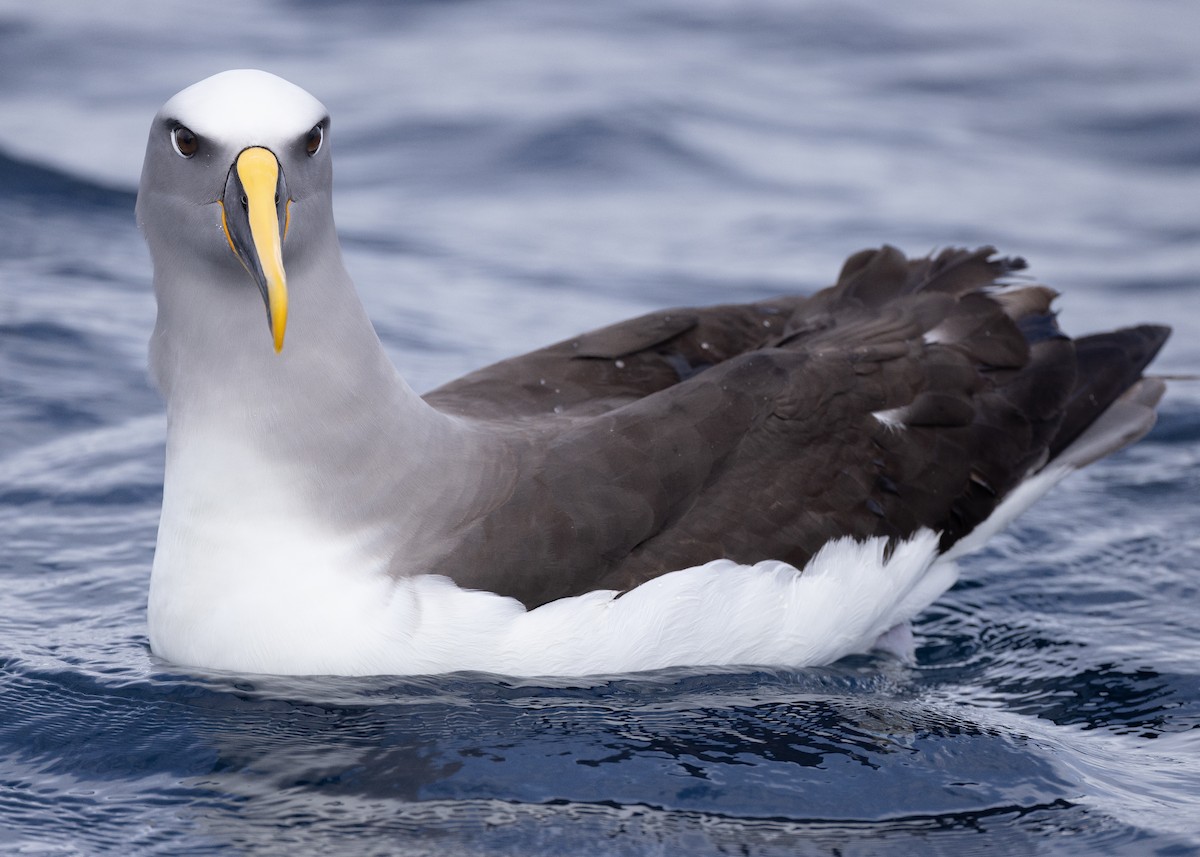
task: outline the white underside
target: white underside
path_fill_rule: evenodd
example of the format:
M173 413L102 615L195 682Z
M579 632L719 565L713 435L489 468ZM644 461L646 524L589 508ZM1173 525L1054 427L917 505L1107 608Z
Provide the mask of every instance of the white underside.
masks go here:
M176 663L246 672L285 674L419 674L474 670L513 675L563 676L638 671L678 665L817 665L868 650L891 629L913 618L955 582L957 571L952 562L936 562L937 535L925 530L884 559L884 539L831 541L802 570L771 560L746 567L725 559L664 575L619 596L611 590L596 591L527 610L515 599L460 588L443 575L420 575L396 582L379 576L361 578L326 593L304 586L253 606L231 610L236 594L227 590L221 603L205 609L191 600L184 624L161 614L163 593L152 591L151 638L155 653Z
M955 557L985 541L1066 474L1063 468L1039 472L1008 497L995 514L949 555L938 555L938 534L924 529L885 557L885 539L830 541L802 570L773 560L746 567L725 559L666 574L619 596L614 591L596 591L527 610L515 599L460 588L445 576L422 574L396 580L386 574L370 533L332 533L311 522L298 527L281 495L271 501L282 514L265 527L261 519L251 528L227 496L219 514L212 506L201 512L194 505L198 492L187 492L189 509L176 509L168 491L148 606L152 648L156 654L179 665L271 674L423 674L473 670L520 676L559 676L620 673L683 665L808 666L826 664L877 645L894 650L900 637L888 632L914 618L957 580Z

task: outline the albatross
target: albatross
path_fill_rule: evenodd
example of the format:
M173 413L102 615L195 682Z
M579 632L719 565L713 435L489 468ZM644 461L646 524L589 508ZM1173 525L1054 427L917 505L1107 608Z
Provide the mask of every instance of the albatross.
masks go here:
M205 79L170 98L152 122L135 210L153 259L157 317L150 348L152 374L165 399L168 423L162 511L147 603L150 643L155 655L181 666L273 674L406 674L472 670L514 675L585 675L688 665L818 665L892 641L957 579L955 558L983 543L1067 474L1138 439L1150 429L1164 384L1142 374L1170 331L1150 324L1070 339L1056 325L1050 288L1009 276L1025 264L984 247L910 259L890 246L852 254L833 285L812 295L651 313L497 363L418 396L391 365L344 267L332 213L331 132L327 108L303 89L263 71L236 69Z

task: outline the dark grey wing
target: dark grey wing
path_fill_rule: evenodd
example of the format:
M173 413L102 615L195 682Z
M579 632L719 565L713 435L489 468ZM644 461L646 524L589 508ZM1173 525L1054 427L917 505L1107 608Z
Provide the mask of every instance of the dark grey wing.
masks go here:
M948 251L935 258L910 261L893 248L858 253L847 263L837 284L811 297L648 316L484 370L430 396L431 401L496 420L508 394L516 396L518 482L508 501L468 526L449 567L460 584L510 594L531 606L597 588L626 589L665 572L725 556L745 563L771 558L802 565L828 540L842 536L903 538L925 526L940 532L946 548L987 518L1006 494L1085 428L1138 378L1168 332L1147 326L1088 338L1079 347L1059 331L1049 307L1054 292L1036 285L998 292L995 282L1022 263L991 258L991 251ZM532 432L527 427L543 382L553 380L563 416ZM522 379L523 368L534 367L537 378ZM514 547L512 531L525 534Z
M998 278L1025 265L1020 259L991 259L991 247L972 252L948 251L935 259L908 260L896 249L888 247L858 253L847 261L836 284L812 296L791 295L757 303L663 310L608 326L483 368L431 391L423 398L441 410L473 418L506 420L529 416L599 414L685 381L724 361L765 348L845 336L848 326L879 322L873 314L912 311L912 307L889 306L899 297L931 288L960 294L993 285Z
M440 410L488 420L557 414L584 416L606 412L676 384L725 359L763 347L768 338L760 320L777 314L776 310L749 305L731 305L705 308L667 310L624 321L481 369L427 393L424 398ZM713 331L713 343L700 343ZM683 355L699 351L691 360Z

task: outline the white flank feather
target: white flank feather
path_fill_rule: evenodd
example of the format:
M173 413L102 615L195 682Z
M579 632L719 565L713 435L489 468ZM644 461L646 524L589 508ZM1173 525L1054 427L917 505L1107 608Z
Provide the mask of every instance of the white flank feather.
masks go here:
M577 675L639 671L678 665L819 665L868 649L890 629L913 618L955 582L957 571L952 562L936 562L937 536L926 529L902 544L885 560L885 539L829 542L802 571L776 560L745 566L725 559L658 577L622 595L607 590L559 600L527 612L518 601L486 592L462 590L446 577L422 574L396 582L381 575L314 574L291 569L290 582L270 595L225 585L203 592L152 593L151 612L171 611L170 601L182 609L173 622L161 614L152 623L154 652L176 663L264 673L415 674L476 670L515 675ZM239 603L239 592L248 592L249 600Z

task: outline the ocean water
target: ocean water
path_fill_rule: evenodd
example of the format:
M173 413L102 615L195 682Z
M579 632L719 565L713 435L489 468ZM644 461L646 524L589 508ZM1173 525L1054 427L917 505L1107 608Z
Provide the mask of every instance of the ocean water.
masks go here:
M0 852L30 854L932 854L1200 854L1200 381L1173 381L1156 430L1142 443L1073 477L963 566L962 581L916 622L917 664L872 655L806 670L687 670L553 682L471 674L410 679L277 678L182 671L149 655L143 614L161 491L164 421L144 352L154 316L149 263L131 211L146 133L156 108L179 88L226 67L260 66L297 81L332 109L338 219L350 266L387 349L415 388L426 389L487 362L655 307L752 299L825 285L851 251L889 241L916 255L942 246L990 244L1030 260L1032 275L1062 290L1061 324L1073 333L1147 320L1177 328L1155 369L1180 376L1200 371L1200 10L1192 0L870 4L863 2L385 2L381 1L0 3Z

